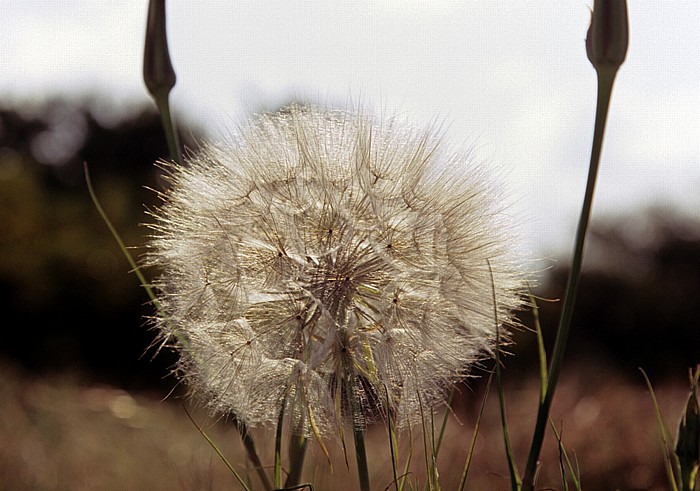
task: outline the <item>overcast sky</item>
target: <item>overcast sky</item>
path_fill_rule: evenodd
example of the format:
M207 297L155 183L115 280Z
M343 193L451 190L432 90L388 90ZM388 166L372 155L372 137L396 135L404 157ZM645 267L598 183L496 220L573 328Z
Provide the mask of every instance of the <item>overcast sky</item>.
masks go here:
M595 107L596 76L586 57L584 45L591 1L402 1L214 1L168 0L168 35L178 82L171 99L179 118L206 125L214 138L253 113L299 98L339 106L359 103L380 114L398 113L422 127L436 120L444 122L450 143L476 146L476 155L499 169L510 187L514 213L523 218L524 247L540 256L570 248L584 187ZM660 1L634 0L630 1L630 49L616 81L596 197L594 217L663 204L679 206L685 212L700 217L700 1ZM55 94L99 93L118 107L148 99L141 78L142 48L148 0L0 0L3 19L0 31L0 98L25 101Z

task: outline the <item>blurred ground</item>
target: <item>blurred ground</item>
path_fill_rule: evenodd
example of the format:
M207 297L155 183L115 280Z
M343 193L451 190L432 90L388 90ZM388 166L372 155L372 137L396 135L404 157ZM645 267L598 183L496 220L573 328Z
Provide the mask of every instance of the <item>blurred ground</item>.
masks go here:
M164 392L129 392L104 384L87 383L77 375L35 377L5 363L0 368L0 490L206 490L241 489L188 418L183 407L190 405L175 396L163 401ZM570 457L578 462L584 489L667 490L656 421L651 400L639 376L639 383L630 383L598 367L571 367L564 373L552 414ZM496 392L488 397L466 490L509 490ZM440 482L444 490L457 489L484 386L476 384L479 393L462 395L449 422L439 461ZM524 466L533 420L538 388L532 379L506 385L510 436L520 467ZM304 478L315 481L317 491L357 488L353 460L347 471L339 444L329 443L333 459L333 472L314 443L305 467ZM239 436L230 423L212 421L195 408L190 410L240 473L246 473L247 466ZM390 458L385 430L379 427L368 435L370 471L374 489L383 489L391 483ZM687 395L687 387L666 385L654 389L673 433ZM562 489L556 440L546 439L539 482L540 489ZM424 482L422 444L420 428L416 428L411 481ZM256 431L256 438L264 464L271 465L273 432ZM256 476L250 475L256 490L260 488ZM408 455L404 444L402 458Z

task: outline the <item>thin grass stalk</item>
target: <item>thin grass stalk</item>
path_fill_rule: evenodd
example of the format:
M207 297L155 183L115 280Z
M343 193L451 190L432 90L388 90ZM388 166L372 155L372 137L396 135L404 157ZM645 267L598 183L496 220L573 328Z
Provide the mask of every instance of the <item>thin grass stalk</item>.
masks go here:
M437 472L436 457L437 452L435 440L435 432L434 411L432 407L430 409L430 420L429 445L425 448L430 450L429 456L429 468L431 479L424 485L424 490L428 491L428 483L435 483L429 488L432 490L438 486L437 481L438 476ZM425 457L428 457L427 453Z
M679 467L674 459L675 455L670 450L671 435L667 428L656 397L652 384L644 370L640 368L650 394L656 415L659 432L660 441L664 455L664 463L668 481L671 491L678 491L678 483L680 480L680 473L677 477L674 471L679 472Z
M455 391L455 387L453 387L450 392L446 405L446 410L442 422L437 442L435 446L434 456L435 460L437 460L446 429L449 413L450 415L450 409L454 396Z
M392 466L393 480L395 491L399 491L399 482L397 468L397 461L396 457L397 449L397 444L396 435L393 422L391 415L391 409L389 392L387 387L385 385L385 390L387 405L387 425L389 438L391 459Z
M102 206L94 190L88 168L87 162L84 162L84 172L87 188L92 201L99 214L117 243L122 253L129 263L131 270L135 275L146 292L149 298L156 308L160 311L160 305L150 285L147 281L127 247Z
M544 401L547 391L547 357L545 345L539 317L539 309L534 296L531 292L529 296L531 305L537 341L540 373L540 402Z
M563 444L560 432L557 431L554 423L550 420L551 427L558 443L560 460L560 468L562 475L563 485L565 490L569 490L568 481L565 475L569 474L577 491L581 491L582 489L580 478L580 470L578 466L578 461L575 470Z
M491 275L493 312L496 331L495 370L499 399L500 412L503 436L511 483L511 489L515 491L519 490L521 486L521 482L515 461L510 441L506 415L506 411L505 396L502 377L500 350L500 328L498 314L497 299L495 289L495 282L493 276L493 272L490 261L487 260L489 271Z
M426 478L427 480L426 485L428 489L432 490L431 482L432 474L430 468L429 457L432 453L428 447L428 439L426 427L425 416L423 408L421 399L419 397L419 404L421 419L421 424L423 440L424 454L424 462L426 470Z
M465 486L473 455L481 420L482 417L492 381L494 372L492 370L488 379L484 396L481 403L469 449L463 470L458 490L463 491Z
M523 478L523 491L532 491L551 406L560 373L570 329L574 306L579 286L583 257L583 250L589 221L607 117L616 70L597 70L598 90L594 134L585 195L576 235L574 252L565 294L562 313L560 319L550 366L548 372L546 391L539 405L536 423L531 446Z
M185 412L192 423L209 444L216 453L241 485L245 491L250 491L250 487L246 483L233 467L213 441L211 439L195 421L187 409L185 407Z
M403 491L406 483L406 480L409 474L410 465L412 460L413 448L413 435L412 430L410 424L408 428L409 449L405 464L403 473L401 477L401 482L399 487L399 491Z
M439 488L438 477L437 460L440 449L446 428L448 416L449 416L449 408L453 399L455 388L453 387L448 398L446 405L446 410L442 420L441 426L437 441L435 441L435 434L434 413L431 408L431 437L432 457L431 466L432 472L435 478L435 483ZM428 489L429 482L426 482L424 489Z

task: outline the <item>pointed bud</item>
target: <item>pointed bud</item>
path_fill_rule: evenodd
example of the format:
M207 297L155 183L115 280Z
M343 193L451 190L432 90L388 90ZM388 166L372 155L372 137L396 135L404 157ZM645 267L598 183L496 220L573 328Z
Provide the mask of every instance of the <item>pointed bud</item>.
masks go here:
M628 46L628 20L626 0L595 0L591 19L591 23L587 33L586 44L587 56L597 71L603 68L612 69L616 71L625 59Z
M700 408L697 397L698 378L700 377L700 366L691 378L691 391L679 426L677 442L675 452L678 458L681 469L681 473L684 483L688 486L683 489L694 489L694 483L697 476L700 465Z
M168 94L176 82L176 76L170 59L167 42L165 18L165 0L150 0L149 5L144 55L143 74L145 83L149 91L154 98L160 97L161 93Z

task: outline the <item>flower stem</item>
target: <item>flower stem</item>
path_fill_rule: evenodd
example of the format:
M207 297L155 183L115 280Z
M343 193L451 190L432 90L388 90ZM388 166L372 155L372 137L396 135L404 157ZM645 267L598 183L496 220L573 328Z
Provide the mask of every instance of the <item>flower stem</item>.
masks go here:
M182 154L177 131L171 115L169 101L169 93L162 93L164 94L153 95L154 99L159 111L166 138L171 159L177 163L182 165Z
M284 487L287 488L293 487L299 484L301 477L308 442L308 438L302 434L296 435L290 435L289 450L289 463L290 469Z
M249 432L247 426L240 422L236 422L235 426L238 430L242 440L250 461L253 465L265 489L269 491L273 489L271 484L259 457L254 440Z
M352 417L352 421L355 449L361 491L370 491L369 475L364 437L364 430L361 424L361 405L358 392L356 387L354 374L351 372L347 377L347 384L346 384Z
M292 419L290 426L288 451L289 467L289 471L284 485L284 489L290 488L299 485L301 478L309 437L306 430L309 425L314 428L313 418L311 415L310 408L306 407L308 403L305 393L305 388L302 381L297 381L296 389L294 397L293 406L296 410L293 410L290 415ZM281 429L283 422L283 413L280 413L278 424L278 435L279 441L275 443L277 447L281 442ZM325 447L321 444L326 454ZM282 409L284 412L284 403Z
M531 491L534 487L534 480L553 398L560 373L571 323L572 315L580 279L584 245L592 204L609 105L617 67L613 68L601 68L597 70L598 88L594 134L585 195L577 230L573 258L565 293L564 301L545 389L540 400L534 434L523 478L523 491Z
M277 427L276 432L275 447L274 470L274 485L275 489L281 488L281 446L283 430L284 416L284 404L283 404L279 415Z

